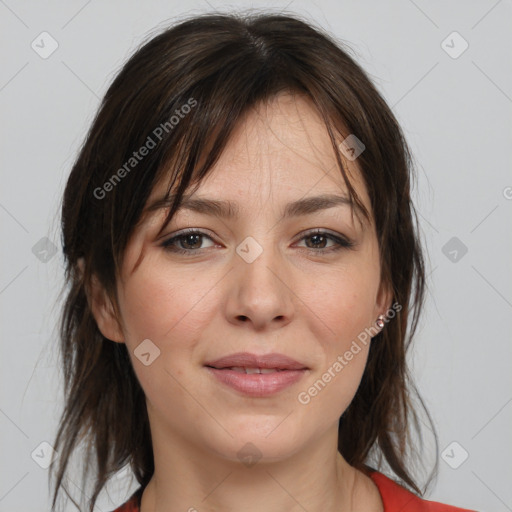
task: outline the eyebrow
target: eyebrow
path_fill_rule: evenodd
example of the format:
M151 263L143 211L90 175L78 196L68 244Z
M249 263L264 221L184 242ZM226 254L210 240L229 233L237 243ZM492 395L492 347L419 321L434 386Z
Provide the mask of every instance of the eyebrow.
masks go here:
M308 215L320 211L340 206L350 206L351 202L347 196L343 196L332 194L325 194L316 196L307 197L288 203L285 207L281 220L293 217ZM238 217L240 213L240 209L238 203L227 200L221 200L206 198L195 198L185 195L177 211L184 210L188 210L225 219L232 219ZM156 201L146 208L149 211L153 211L171 206L175 197L171 195L169 198L164 198ZM359 205L354 202L353 205L364 217L364 213Z

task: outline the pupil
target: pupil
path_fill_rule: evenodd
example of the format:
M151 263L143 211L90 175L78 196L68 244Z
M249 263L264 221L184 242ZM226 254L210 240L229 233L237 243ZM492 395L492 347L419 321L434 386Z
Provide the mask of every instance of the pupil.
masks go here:
M196 239L200 237L200 235L196 234L189 234L191 235L186 235L185 241L186 243L186 245L192 245L193 246L197 244L197 240L196 243L192 242L191 244L188 243L189 240Z
M191 235L186 235L184 239L185 240L185 244L190 246L194 246L198 243L198 239L202 236L198 234L189 234ZM325 237L321 235L312 235L308 238L313 241L313 245L314 247L318 246L319 242L321 244L322 241L325 242ZM194 240L195 238L195 243L191 240ZM192 243L188 242L192 241Z
M324 239L326 238L321 235L311 235L310 237L311 241L312 239L315 246L316 246L319 241L322 240L326 240ZM316 239L316 243L315 241Z

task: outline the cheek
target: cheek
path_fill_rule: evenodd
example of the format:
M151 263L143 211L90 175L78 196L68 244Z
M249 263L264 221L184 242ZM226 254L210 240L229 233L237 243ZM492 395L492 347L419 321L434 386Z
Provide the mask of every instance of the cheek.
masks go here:
M126 250L124 265L124 272L125 278L118 294L124 326L126 340L129 345L134 347L144 339L154 340L157 345L176 330L180 328L182 321L193 307L194 299L199 291L195 289L201 287L195 278L172 269L160 248L152 248L148 239L155 229L149 229L145 237L143 232L135 235Z
M365 329L369 327L369 320L372 310L371 294L353 290L349 293L347 289L330 294L331 300L317 303L316 310L321 312L322 323L317 322L317 338L321 353L317 359L318 364L310 378L301 389L297 397L298 407L304 407L308 418L322 418L321 425L325 426L337 421L349 405L357 391L366 365L371 339ZM330 326L326 331L325 325Z
M321 355L318 359L319 364L312 376L301 390L302 394L297 397L299 407L305 407L308 415L314 416L319 415L324 418L325 424L336 421L346 409L354 397L364 372L370 345L371 337L365 330L373 324L372 316L375 305L375 298L378 288L378 273L365 263L338 270L330 275L316 281L315 286L311 287L305 302L312 305L313 314L307 315L311 323L309 327L321 347Z
M158 409L166 409L170 401L181 404L180 407L187 407L190 398L184 390L183 384L190 388L186 371L190 365L200 332L208 322L204 307L199 300L204 293L205 283L199 280L172 274L157 263L146 265L128 279L119 296L125 331L125 341L130 354L134 370L148 400L156 405ZM198 414L192 407L191 413ZM149 354L145 360L143 354Z
M121 310L124 323L125 339L135 371L149 398L163 386L168 387L174 397L179 397L182 390L173 377L180 382L186 382L189 377L186 373L194 363L196 349L214 314L214 304L219 302L215 286L220 278L216 273L207 272L197 273L201 278L190 273L170 271L170 265L155 258L151 262L149 257L127 281L119 294ZM140 357L143 345L149 347L144 353L150 353L149 359L155 361L146 366Z
M374 321L372 317L375 306L375 300L378 289L378 276L368 265L354 265L346 268L335 270L315 281L314 286L306 286L302 288L301 295L304 299L304 303L310 306L314 314L309 317L317 319L317 327L323 325L325 332L324 336L319 336L318 340L329 340L325 347L326 351L330 353L329 346L341 351L354 338Z
M207 288L207 284L189 276L185 277L174 272L172 274L160 265L154 265L148 264L129 280L122 292L123 299L122 308L122 313L129 339L131 343L147 338L162 342L166 339L171 338L182 339L176 334L185 331L190 332L191 326L191 318L201 311L200 300Z

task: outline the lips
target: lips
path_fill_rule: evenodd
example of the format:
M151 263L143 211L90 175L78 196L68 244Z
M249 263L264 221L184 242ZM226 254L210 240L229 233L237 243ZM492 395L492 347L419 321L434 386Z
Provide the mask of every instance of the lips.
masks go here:
M223 384L233 389L237 392L255 398L262 398L275 394L296 383L303 378L309 368L303 364L282 354L274 353L260 356L244 352L230 355L204 364L210 374Z
M301 370L308 369L307 366L287 356L278 353L274 353L263 355L258 355L246 352L240 352L212 361L205 363L205 366L218 369L228 369L248 373L272 373L266 370L278 371L291 370Z
M230 370L242 373L251 374L266 374L284 371L287 371L283 369L269 368L258 368L236 367L230 367L228 368L216 368L219 369L223 369Z

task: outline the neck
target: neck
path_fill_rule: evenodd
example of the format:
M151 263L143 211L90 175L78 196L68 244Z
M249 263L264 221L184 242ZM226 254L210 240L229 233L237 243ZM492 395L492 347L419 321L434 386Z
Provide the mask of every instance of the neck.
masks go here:
M269 461L263 458L253 465L244 465L239 461L227 460L213 454L203 452L183 439L166 442L157 435L153 440L155 459L155 471L142 496L141 512L166 512L170 511L209 512L220 510L243 510L247 512L259 512L263 510L275 512L334 512L360 510L371 512L382 510L378 490L369 478L349 465L333 445L332 434L283 460Z

